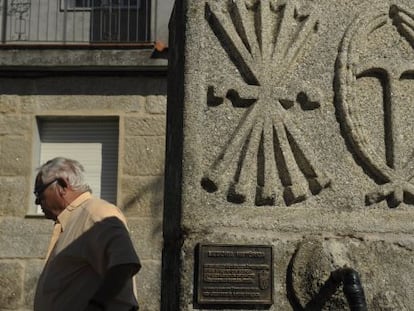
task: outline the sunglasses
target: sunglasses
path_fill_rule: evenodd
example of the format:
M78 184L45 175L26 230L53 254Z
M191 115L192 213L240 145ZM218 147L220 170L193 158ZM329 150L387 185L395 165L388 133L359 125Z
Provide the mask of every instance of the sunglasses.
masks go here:
M34 190L34 194L36 198L35 200L35 204L38 205L40 204L41 200L41 196L42 194L47 188L48 187L55 182L59 180L59 178L57 178L45 184L41 184L40 186L35 188Z

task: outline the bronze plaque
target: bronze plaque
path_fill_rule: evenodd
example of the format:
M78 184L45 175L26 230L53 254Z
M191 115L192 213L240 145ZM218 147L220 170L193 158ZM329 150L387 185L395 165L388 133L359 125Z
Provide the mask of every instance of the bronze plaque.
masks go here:
M271 305L273 302L273 258L271 246L253 245L233 245L211 244L198 244L197 265L198 272L196 276L197 291L197 303L200 305L253 305Z

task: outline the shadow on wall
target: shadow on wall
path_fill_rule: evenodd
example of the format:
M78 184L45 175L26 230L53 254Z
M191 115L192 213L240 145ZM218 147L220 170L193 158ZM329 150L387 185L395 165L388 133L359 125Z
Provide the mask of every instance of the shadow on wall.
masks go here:
M128 218L130 214L134 213L134 209L144 208L149 210L149 216L154 219L161 219L163 215L163 190L164 176L158 176L139 188L133 195L126 199L122 207L122 208ZM160 222L152 229L152 235L154 236L162 232L162 222Z
M161 74L157 75L140 75L136 73L103 73L101 72L92 74L81 73L83 74L69 73L49 73L37 73L32 76L18 76L14 77L0 76L0 94L7 95L61 95L65 94L82 95L166 95L167 85L166 79Z

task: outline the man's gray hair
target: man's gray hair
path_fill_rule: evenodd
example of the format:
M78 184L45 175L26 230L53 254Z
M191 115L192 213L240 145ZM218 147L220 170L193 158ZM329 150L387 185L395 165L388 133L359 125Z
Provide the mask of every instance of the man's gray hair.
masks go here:
M91 191L90 186L86 183L85 178L85 171L83 167L79 162L75 160L62 157L57 157L48 161L38 168L38 174L41 178L43 183L45 183L53 178L62 178L68 181L69 185L76 191Z

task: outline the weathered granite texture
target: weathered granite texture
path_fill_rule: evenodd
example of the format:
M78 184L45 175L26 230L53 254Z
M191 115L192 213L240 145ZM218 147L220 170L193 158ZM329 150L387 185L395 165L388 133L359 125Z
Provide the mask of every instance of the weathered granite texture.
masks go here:
M194 303L194 249L198 243L272 245L274 249L274 302L270 310L311 310L316 304L320 310L349 310L342 288L328 296L318 295L332 271L345 267L355 269L360 276L369 310L412 310L414 303L414 147L414 3L409 0L307 0L204 0L176 1L170 36L171 59L168 98L166 184L164 225L163 310L191 310L197 307Z

